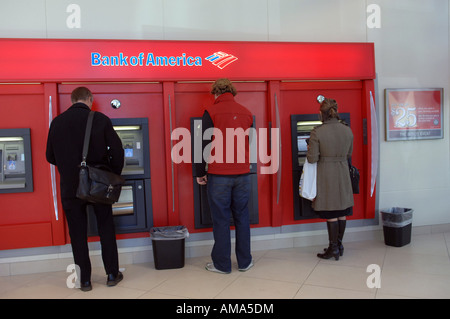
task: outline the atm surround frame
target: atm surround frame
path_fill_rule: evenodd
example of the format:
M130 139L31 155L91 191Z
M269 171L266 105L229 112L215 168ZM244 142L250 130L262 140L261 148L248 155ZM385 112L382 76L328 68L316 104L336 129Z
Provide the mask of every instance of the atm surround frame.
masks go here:
M297 133L297 123L300 121L320 121L318 114L293 114L290 116L291 120L291 135L292 157L292 170L293 200L294 220L302 220L319 218L319 217L311 206L312 202L300 197L298 189L299 183L303 168L303 166L298 164L298 156ZM344 121L346 124L350 126L350 120L351 116L350 113L339 113L340 120Z
M115 222L116 234L136 233L149 231L153 224L152 195L150 172L150 149L143 152L144 172L140 174L121 175L126 181L124 186L132 186L133 192L133 214L117 215L113 216ZM142 142L144 146L150 147L149 142L149 127L148 118L111 118L112 126L140 126L142 133ZM95 216L91 205L88 205L88 236L98 236ZM144 209L144 214L140 213Z
M147 118L111 118L113 126L141 126L141 130L143 135L143 144L149 146L149 126ZM124 175L125 179L150 179L150 169L151 165L150 160L150 152L148 151L143 153L143 159L144 163L148 163L148 165L144 165L144 174L136 174Z
M0 194L5 193L17 193L32 192L34 191L33 180L32 162L31 139L31 133L30 128L14 128L12 129L0 129L0 137L21 137L23 140L24 151L25 163L25 187L17 188L8 188L0 189ZM2 161L1 165L5 164ZM3 167L0 171L3 172Z

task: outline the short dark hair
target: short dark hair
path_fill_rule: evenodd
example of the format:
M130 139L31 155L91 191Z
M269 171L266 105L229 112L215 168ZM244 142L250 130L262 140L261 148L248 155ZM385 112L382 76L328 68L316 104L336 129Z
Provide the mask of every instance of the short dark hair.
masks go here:
M216 95L220 95L226 93L231 93L234 97L237 93L237 92L235 88L229 79L223 78L215 81L215 82L212 86L211 90L211 94Z
M79 87L75 89L74 89L71 94L71 99L72 103L74 103L81 100L87 101L88 99L93 97L92 93L88 88L84 87Z

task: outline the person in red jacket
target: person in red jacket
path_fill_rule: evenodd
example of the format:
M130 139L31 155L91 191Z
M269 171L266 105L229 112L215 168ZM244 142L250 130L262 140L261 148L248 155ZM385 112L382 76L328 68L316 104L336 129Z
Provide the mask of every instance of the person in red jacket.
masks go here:
M250 245L250 228L248 204L250 193L250 183L249 136L249 130L252 125L253 119L251 112L235 101L234 97L237 93L232 83L227 79L219 79L212 86L211 92L215 97L214 104L206 108L202 118L203 146L203 154L208 153L207 145L211 146L209 158L205 159L202 155L202 162L195 164L195 175L200 185L207 185L208 200L213 222L214 245L211 254L212 262L206 265L206 270L222 273L231 273L231 253L230 220L232 216L235 226L236 248L236 255L239 271L245 271L253 267ZM210 135L212 129L212 142L204 138Z

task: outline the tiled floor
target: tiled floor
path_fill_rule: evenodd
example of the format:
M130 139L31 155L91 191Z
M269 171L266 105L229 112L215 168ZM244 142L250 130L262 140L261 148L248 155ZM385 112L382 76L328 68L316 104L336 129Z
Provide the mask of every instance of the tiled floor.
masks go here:
M307 247L260 251L254 252L255 267L244 273L238 272L235 265L232 273L227 275L212 273L204 270L205 263L209 261L209 257L187 258L185 268L168 270L156 270L153 263L128 265L123 265L124 280L117 287L105 287L106 278L101 267L93 270L93 290L88 292L67 288L66 281L69 273L59 272L0 277L0 298L129 298L133 299L140 298L248 298L252 299L279 298L291 299L308 298L450 298L450 232L412 236L411 244L399 248L386 246L383 241L370 241L345 243L345 254L339 261L318 259L315 254L324 247ZM378 265L381 270L381 288L369 288L367 282L374 285L376 272L366 270L370 264Z

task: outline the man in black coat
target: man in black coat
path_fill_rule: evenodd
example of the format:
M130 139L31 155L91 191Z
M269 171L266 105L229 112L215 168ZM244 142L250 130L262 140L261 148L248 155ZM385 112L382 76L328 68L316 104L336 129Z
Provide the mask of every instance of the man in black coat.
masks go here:
M76 195L84 138L88 115L93 104L93 96L89 89L82 87L74 89L71 95L72 106L53 120L50 127L47 143L46 155L47 161L57 166L60 176L61 200L68 224L75 264L80 267L80 273L81 290L88 291L92 289L91 280L91 268L87 238L87 214L86 210L88 202L78 199ZM87 165L101 164L109 166L113 172L120 175L124 164L124 153L121 140L113 128L111 121L106 115L96 112L94 117L87 159ZM111 205L97 204L92 204L96 217L102 252L102 258L107 276L107 286L115 286L124 277L119 271L117 245Z

